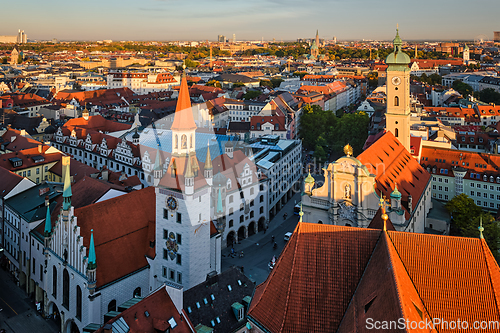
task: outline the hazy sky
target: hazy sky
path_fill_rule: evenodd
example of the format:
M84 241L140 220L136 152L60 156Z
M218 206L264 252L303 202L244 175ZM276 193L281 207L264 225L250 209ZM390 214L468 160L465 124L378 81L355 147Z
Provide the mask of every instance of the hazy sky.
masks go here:
M500 9L500 0L422 0L418 1L396 0L141 0L85 0L81 1L39 0L5 1L1 6L0 35L15 35L18 29L24 29L30 39L91 40L215 40L219 33L231 39L234 33L237 40L270 40L274 37L277 41L313 37L318 28L320 38L332 39L334 35L339 39L393 39L396 23L399 23L401 37L406 40L413 39L472 39L481 34L492 40L493 31L500 31L498 16Z

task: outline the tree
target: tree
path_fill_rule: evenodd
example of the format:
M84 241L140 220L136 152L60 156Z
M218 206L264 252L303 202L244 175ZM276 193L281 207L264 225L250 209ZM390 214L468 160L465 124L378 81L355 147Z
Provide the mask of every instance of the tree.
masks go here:
M271 78L271 83L273 88L275 88L279 87L282 82L284 82L284 80L277 78L273 78L272 80Z
M265 86L266 87L272 88L273 86L270 80L260 80L259 86L261 87Z
M484 89L479 92L479 98L482 102L500 104L500 93L495 90L491 88L486 88L488 89Z
M0 59L0 63L5 64L9 63L8 62L8 58L6 57L4 57Z
M254 99L262 94L262 92L257 90L250 90L242 97L246 100Z
M189 60L191 59L186 59L185 62L186 67L191 68L195 68L199 66L199 63L195 61Z
M451 199L445 206L451 217L451 227L450 234L456 236L468 237L475 238L479 237L478 228L482 220L482 222L484 229L483 235L492 253L498 262L500 259L500 255L499 251L500 247L500 227L498 222L496 222L491 214L485 212L475 204L474 200L462 193Z
M241 82L236 82L232 84L232 88L242 87L246 85L245 84Z
M215 87L220 88L222 87L220 82L216 80L210 80L204 85L208 86L212 86Z
M460 93L464 98L468 96L473 94L473 90L471 86L458 80L455 80L453 83L453 89L454 89Z

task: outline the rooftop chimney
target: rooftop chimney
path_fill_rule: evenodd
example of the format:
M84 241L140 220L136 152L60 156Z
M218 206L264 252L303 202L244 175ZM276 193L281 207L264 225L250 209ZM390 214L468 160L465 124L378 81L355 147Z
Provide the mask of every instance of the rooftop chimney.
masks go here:
M39 144L38 147L38 153L40 153L41 154L43 150L42 148L43 148L41 144Z

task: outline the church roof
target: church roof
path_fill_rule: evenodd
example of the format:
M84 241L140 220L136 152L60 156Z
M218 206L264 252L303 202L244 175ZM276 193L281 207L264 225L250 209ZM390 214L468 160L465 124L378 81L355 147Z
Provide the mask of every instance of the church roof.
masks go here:
M148 267L147 255L151 257L150 242L154 242L150 235L149 228L155 228L155 196L154 187L147 188L94 204L76 209L74 213L77 218L77 223L80 228L80 234L83 238L83 245L89 249L91 229L94 230L95 251L97 268L96 273L96 282L98 288L139 270Z
M410 194L414 202L418 202L429 182L431 175L415 160L394 135L390 132L386 132L375 142L356 158L366 166L369 172L376 175L376 186L377 194L389 198L393 188L397 185L402 197L402 202L407 202ZM406 220L410 216L405 207L406 215Z
M396 320L401 317L419 321L426 318L439 318L450 321L458 319L465 321L500 321L499 293L500 283L500 270L484 239L469 238L356 228L319 224L299 223L271 273L265 282L258 286L249 311L250 320L256 322L272 332L291 332L324 331L326 326L329 331L355 332L370 318L374 320Z
M376 229L383 230L384 228L384 222L382 218L382 209L379 208L377 212L368 226L368 228L372 229ZM395 231L396 231L389 217L386 221L386 230Z
M109 325L122 320L128 325L129 332L145 332L150 333L163 332L171 330L174 332L185 333L191 333L190 324L184 312L179 313L168 293L165 287L163 287L153 293L124 311L106 323ZM171 317L176 323L175 330L169 321ZM102 333L106 331L103 325L96 333Z
M190 97L186 79L184 76L181 81L181 84L175 112L174 119L171 129L172 130L180 131L193 130L197 128L192 114Z

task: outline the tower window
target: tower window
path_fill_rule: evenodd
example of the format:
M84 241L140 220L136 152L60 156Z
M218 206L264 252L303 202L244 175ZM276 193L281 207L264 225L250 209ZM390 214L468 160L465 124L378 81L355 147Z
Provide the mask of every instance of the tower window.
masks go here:
M397 96L395 96L394 101L394 106L399 106L399 97Z
M398 137L399 133L399 131L397 127L395 130L395 137Z

